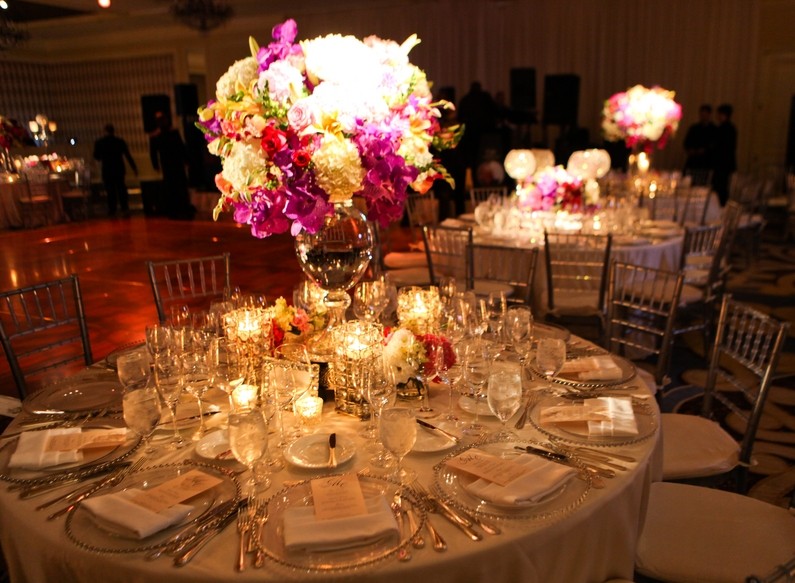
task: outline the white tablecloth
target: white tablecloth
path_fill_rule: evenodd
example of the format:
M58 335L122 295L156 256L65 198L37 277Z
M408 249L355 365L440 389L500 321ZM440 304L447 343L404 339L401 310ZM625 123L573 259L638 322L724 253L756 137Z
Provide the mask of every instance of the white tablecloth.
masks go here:
M643 516L650 481L659 479L661 468L661 444L658 433L645 441L617 450L635 457L638 462L605 483L605 489L592 489L583 504L558 521L503 521L503 535L486 537L480 542L472 542L439 515L431 515L431 520L450 545L446 553L437 553L427 544L425 549L414 550L411 562L402 563L392 559L344 576L345 580L402 583L406 581L514 583L518 581L542 583L598 583L614 577L632 579L636 541ZM269 562L263 569L248 568L243 574L234 572L237 538L235 527L230 526L214 540L187 567L175 568L167 557L150 562L135 554L98 554L85 551L70 542L64 531L64 519L48 522L45 513L33 509L43 498L21 501L3 486L0 490L0 538L13 583L86 582L121 583L163 581L206 583L216 581L336 580L341 577L307 577ZM327 403L322 428L348 434L362 446L362 441L356 433L361 426L360 421L333 412ZM432 468L445 454L409 454L404 462L417 471L421 482L428 485L432 482ZM273 476L274 485L265 495L273 495L284 481L305 479L318 475L310 471L288 467ZM192 448L183 453L170 452L150 460L153 464L174 461L192 453ZM367 454L359 453L344 470L353 471L365 467ZM433 399L435 408L444 409L448 398L438 386ZM520 437L540 439L541 435L529 423L520 433ZM497 428L493 418L487 418L488 427ZM468 419L468 415L459 409L458 415ZM639 379L639 392L646 388Z

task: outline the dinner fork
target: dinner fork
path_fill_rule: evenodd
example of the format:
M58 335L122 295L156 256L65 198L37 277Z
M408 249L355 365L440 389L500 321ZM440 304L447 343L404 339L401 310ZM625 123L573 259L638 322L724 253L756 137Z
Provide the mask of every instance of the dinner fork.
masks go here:
M263 535L265 524L267 523L269 516L269 508L267 504L263 502L258 505L258 511L255 519L256 525L256 542L254 566L256 568L260 568L264 565L265 557Z
M463 519L466 524L471 527L473 523L478 525L485 533L492 535L498 535L502 533L501 529L496 525L472 513L463 510L459 508L454 509L450 508L449 510L460 518ZM418 487L427 497L436 501L439 503L440 501L425 489L426 488L418 483ZM444 506L448 506L445 503L441 502Z
M390 502L390 507L395 517L400 534L400 542L401 544L398 550L397 557L399 561L404 562L411 560L412 556L408 540L403 544L403 538L407 533L408 530L404 513L401 506L399 489L395 494L391 503Z
M251 528L252 519L247 509L242 507L238 509L237 528L239 536L238 560L237 569L240 573L245 570L246 566L247 538L250 532Z

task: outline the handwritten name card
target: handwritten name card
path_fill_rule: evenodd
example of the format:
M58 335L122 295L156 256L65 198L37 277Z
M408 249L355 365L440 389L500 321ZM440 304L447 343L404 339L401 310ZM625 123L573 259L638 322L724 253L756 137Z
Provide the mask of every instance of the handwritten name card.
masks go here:
M44 451L53 452L76 451L79 450L116 447L125 443L127 431L124 427L119 429L84 431L77 433L63 434L51 436L47 441Z
M196 469L168 481L160 485L147 490L136 497L132 498L132 502L153 512L158 513L212 488L221 483L221 479Z
M502 486L506 486L526 473L528 469L515 461L497 457L473 448L446 462L448 466L460 470Z
M327 520L367 514L367 510L358 477L355 473L314 479L310 483L314 504L315 517L319 520Z

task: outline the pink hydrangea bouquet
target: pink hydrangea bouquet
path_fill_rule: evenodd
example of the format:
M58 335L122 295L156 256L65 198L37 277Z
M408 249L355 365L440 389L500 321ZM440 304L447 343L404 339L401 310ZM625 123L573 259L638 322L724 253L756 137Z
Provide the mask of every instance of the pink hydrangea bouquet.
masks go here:
M359 195L366 201L368 218L384 225L401 217L408 188L424 194L436 178L451 179L431 151L454 146L461 132L440 127L440 108L451 107L446 101L434 102L424 71L409 62L408 53L419 41L414 34L402 44L372 36L360 40L352 36L332 35L296 42L297 26L293 19L273 27L271 43L261 48L250 38L251 57L235 62L216 84L216 97L200 110L199 127L204 131L210 152L221 157L224 170L215 178L221 195L213 216L230 209L238 223L250 225L253 236L260 238L289 231L293 235L318 232L335 204Z
M571 212L575 212L583 210L584 201L583 196L584 187L582 179L569 172L562 166L552 166L538 172L527 182L518 188L517 193L519 208L535 211L552 211L563 210Z
M605 139L612 141L624 140L628 148L650 151L656 143L658 149L663 149L669 138L673 136L678 128L682 113L680 104L674 101L675 92L666 90L658 86L647 88L641 85L637 85L624 92L616 93L605 102L602 115L602 128Z
M324 328L327 323L327 316L325 312L308 314L304 309L289 305L283 297L279 297L274 304L268 310L271 316L272 325L273 345L278 346L286 342L301 342L314 333Z

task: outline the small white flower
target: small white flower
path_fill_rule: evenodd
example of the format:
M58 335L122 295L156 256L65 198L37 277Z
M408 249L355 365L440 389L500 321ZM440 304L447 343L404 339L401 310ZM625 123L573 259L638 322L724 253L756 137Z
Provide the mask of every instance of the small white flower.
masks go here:
M253 57L249 57L235 62L220 79L216 82L216 97L219 101L227 99L238 91L240 86L247 91L253 81L257 79L258 75L258 61Z

